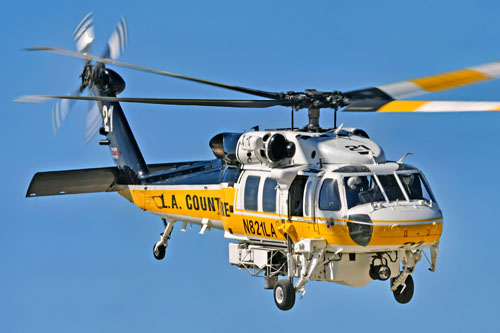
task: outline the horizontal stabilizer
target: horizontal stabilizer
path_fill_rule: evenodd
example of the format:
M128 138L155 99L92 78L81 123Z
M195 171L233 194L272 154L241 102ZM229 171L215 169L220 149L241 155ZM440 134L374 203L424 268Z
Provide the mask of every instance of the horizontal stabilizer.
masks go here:
M32 179L27 192L26 197L33 197L84 193L111 192L127 188L125 183L118 181L125 177L120 177L120 170L116 167L105 167L98 168L71 170L43 172L36 173ZM148 167L151 172L157 172L164 171L199 163L199 161L191 162L149 164Z
M26 197L32 197L56 195L85 193L108 192L117 191L120 186L116 184L118 169L115 167L100 168L44 172L39 172L34 175L27 192Z

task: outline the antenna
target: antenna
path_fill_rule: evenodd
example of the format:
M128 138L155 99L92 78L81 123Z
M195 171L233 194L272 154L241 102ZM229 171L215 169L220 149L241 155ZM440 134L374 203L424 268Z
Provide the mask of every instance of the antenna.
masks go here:
M413 154L414 153L408 152L396 162L399 164L401 164L406 157Z
M338 108L336 107L334 107L334 129L338 128L337 127L337 112Z

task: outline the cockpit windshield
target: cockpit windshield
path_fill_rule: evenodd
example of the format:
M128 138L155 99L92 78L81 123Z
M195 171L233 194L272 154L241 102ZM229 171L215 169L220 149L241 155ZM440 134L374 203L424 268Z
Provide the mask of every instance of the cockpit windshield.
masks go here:
M414 200L425 200L429 202L436 202L427 184L420 173L404 171L391 174L383 175L368 174L364 173L357 175L345 176L343 180L347 201L347 205L349 209L358 205L377 202L388 202Z
M403 200L407 200L406 199L401 188L398 183L395 176L393 175L379 175L378 178L382 187L384 190L387 196L389 201Z
M359 176L354 176L344 178L344 184L346 191L346 195L348 207L349 208L362 204L370 203L380 201L385 201L384 197L374 177L370 175Z
M417 173L413 173L409 174L402 174L398 175L400 178L404 188L409 197L410 200L418 200L435 201L435 200L427 184L423 179L421 174Z

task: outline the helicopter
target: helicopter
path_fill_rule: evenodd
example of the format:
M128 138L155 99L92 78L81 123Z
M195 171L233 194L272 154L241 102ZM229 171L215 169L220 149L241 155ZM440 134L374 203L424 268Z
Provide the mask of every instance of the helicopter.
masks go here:
M274 301L279 309L286 311L294 306L297 293L304 297L308 281L325 281L360 287L376 280L387 281L396 301L403 304L410 302L414 292L413 272L423 257L429 262L431 272L436 270L443 224L442 212L421 169L403 162L408 154L396 161L386 159L384 150L362 129L337 126L337 112L447 112L500 110L500 102L407 101L399 99L476 83L500 77L500 63L491 63L447 73L347 92L306 90L302 92L271 92L217 82L126 63L116 60L127 45L127 24L122 18L101 57L89 53L95 36L90 12L75 29L76 51L50 47L35 47L28 50L48 52L85 60L80 87L71 95L32 95L19 98L22 102L41 102L55 99L60 101L53 110L53 128L57 130L75 100L95 101L95 107L89 113L88 130L89 136L97 132L103 137L98 144L108 147L116 166L99 168L35 173L25 196L32 197L101 192L116 192L142 209L160 217L165 225L159 241L154 243L153 254L157 260L164 259L174 225L180 223L182 232L190 225L199 225L201 235L212 229L220 229L229 240L229 263L264 279L264 288L273 290ZM264 108L278 106L291 108L291 127L239 133L227 132L216 134L209 142L215 160L150 164L145 162L120 104L125 102L173 105L192 105L218 107ZM262 98L251 100L138 98L117 97L125 88L125 80L107 65L129 68L240 92ZM334 128L320 128L320 109L334 109ZM309 123L303 127L295 127L294 111L308 109ZM89 96L80 96L87 89Z

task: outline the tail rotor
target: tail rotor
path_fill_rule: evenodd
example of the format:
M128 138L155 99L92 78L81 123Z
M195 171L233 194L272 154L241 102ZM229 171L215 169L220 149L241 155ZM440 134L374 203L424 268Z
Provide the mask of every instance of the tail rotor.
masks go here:
M108 41L107 46L102 56L102 58L118 59L125 49L128 43L128 32L126 19L122 16L115 30L110 37Z
M92 12L89 12L76 27L73 33L73 37L77 51L83 53L90 53L95 37L95 32L93 22ZM128 43L128 32L126 19L122 16L116 28L109 39L102 57L107 58L117 59L123 52ZM56 135L62 124L75 104L76 100L60 100L54 106L52 110L52 125L54 133ZM94 101L89 104L86 122L85 139L85 143L88 143L96 134L101 124L101 120L98 106ZM67 96L80 96L87 88L92 87L94 70L90 60L86 60L84 69L81 75L82 80L81 85ZM98 63L101 67L105 64ZM89 90L91 95L93 95L90 88Z

